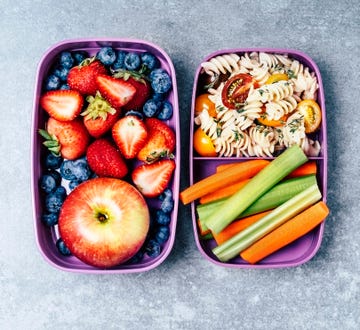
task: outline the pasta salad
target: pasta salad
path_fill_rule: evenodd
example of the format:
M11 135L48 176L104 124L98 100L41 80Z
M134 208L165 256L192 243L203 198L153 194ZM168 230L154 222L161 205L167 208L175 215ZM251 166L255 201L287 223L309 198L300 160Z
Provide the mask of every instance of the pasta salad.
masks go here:
M297 60L285 54L272 54L264 52L247 52L243 54L230 53L216 56L201 64L198 93L197 99L195 103L195 124L197 130L201 130L207 137L207 148L211 142L213 150L212 156L225 157L272 157L290 146L295 144L299 145L308 156L319 156L321 146L314 133L320 128L321 118L321 110L317 102L318 82L315 73ZM210 154L203 153L201 143L194 141L194 147L198 154L205 156Z

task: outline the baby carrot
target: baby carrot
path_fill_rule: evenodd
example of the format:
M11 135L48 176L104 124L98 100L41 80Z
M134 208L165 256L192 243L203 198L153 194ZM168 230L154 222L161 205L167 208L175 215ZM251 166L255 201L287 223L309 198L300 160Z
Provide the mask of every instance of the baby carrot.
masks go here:
M200 204L205 204L214 201L222 199L230 196L236 192L246 184L251 179L245 179L220 189L210 193L203 196L199 199Z
M325 219L329 212L328 208L324 202L320 201L286 222L285 223L268 234L240 253L240 256L245 260L252 264L256 263L272 253L292 242L309 232L322 222Z
M221 244L252 224L257 221L268 213L270 212L270 210L268 211L263 212L253 215L237 220L233 222L217 234L213 232L213 236L218 245Z
M267 165L269 164L269 161L262 159L257 159L255 160L246 161L238 163L236 166L233 166L226 170L211 175L197 182L184 190L180 194L180 199L185 205L209 193L234 183L235 182L253 177L256 174Z

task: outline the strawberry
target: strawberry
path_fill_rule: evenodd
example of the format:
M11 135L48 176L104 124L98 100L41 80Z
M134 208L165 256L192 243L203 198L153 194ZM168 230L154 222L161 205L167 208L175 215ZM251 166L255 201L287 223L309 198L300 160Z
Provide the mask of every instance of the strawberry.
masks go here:
M63 121L70 121L76 118L80 114L84 101L82 95L78 91L72 90L54 90L47 92L40 97L40 106L52 117L58 120Z
M98 176L102 177L106 177L123 178L128 173L128 169L126 164L119 150L108 140L104 138L96 139L92 144L90 144L87 150L86 155L89 166Z
M100 74L107 74L107 71L104 65L94 57L92 58L87 58L77 66L72 68L69 72L67 79L68 84L70 88L78 91L84 95L95 95L97 88L96 77Z
M147 129L144 123L141 119L134 115L128 115L118 120L115 124L112 129L112 136L116 144L125 158L128 159L135 158L140 149L145 145L147 138Z
M137 158L142 161L149 163L151 163L163 157L170 157L175 148L176 140L174 131L164 122L156 118L146 118L145 122L148 132L148 137L147 142L142 149L138 152Z
M84 116L84 123L91 136L98 138L103 135L110 130L117 120L120 114L120 110L114 109L97 91L95 96L88 96L86 99L89 104L87 108L81 115Z
M105 75L98 75L96 79L98 89L103 97L116 109L120 108L129 102L135 95L136 91L135 87L130 84L129 82L109 76Z
M53 153L59 155L66 159L73 160L80 157L85 154L90 138L88 133L82 121L78 118L72 121L62 122L50 117L47 122L46 130L39 130L39 132L46 140L43 144Z
M175 168L175 161L170 159L163 159L151 164L144 164L139 166L134 169L131 176L134 183L140 192L146 197L157 197L167 188L172 176L172 174Z
M128 82L135 87L136 91L135 95L124 107L124 111L133 110L138 110L142 108L145 103L149 98L151 93L151 86L149 82L144 75L138 72L125 70L117 70L113 76L117 78L120 78Z

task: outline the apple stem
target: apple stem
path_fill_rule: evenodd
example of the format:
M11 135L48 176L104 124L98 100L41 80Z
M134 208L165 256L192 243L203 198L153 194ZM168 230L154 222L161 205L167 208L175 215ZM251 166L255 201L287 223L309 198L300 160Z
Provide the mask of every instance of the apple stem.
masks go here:
M108 220L108 216L106 214L100 213L99 213L97 217L100 222L103 223L107 221Z

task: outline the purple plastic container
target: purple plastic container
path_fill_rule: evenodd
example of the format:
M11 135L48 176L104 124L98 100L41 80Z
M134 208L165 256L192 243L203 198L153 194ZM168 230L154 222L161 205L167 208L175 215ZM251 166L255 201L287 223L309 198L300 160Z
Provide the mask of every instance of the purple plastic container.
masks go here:
M98 38L94 39L87 39L65 40L51 47L43 56L39 64L36 79L34 95L31 140L31 171L32 175L31 184L33 203L33 213L35 234L38 247L45 260L55 267L65 271L85 273L108 274L130 273L147 271L154 268L163 262L169 254L174 243L177 221L180 168L180 128L177 86L175 71L172 61L166 53L158 46L144 40L110 38L112 39ZM38 182L42 172L41 163L45 150L42 144L43 140L37 132L39 128L43 128L48 115L39 107L39 99L42 92L42 84L50 69L61 52L65 51L86 50L90 56L95 55L100 48L105 45L111 46L115 49L139 53L150 52L158 58L162 67L170 74L172 81L172 89L167 98L173 106L173 117L166 122L176 133L175 161L177 165L170 184L174 197L174 209L171 214L170 233L169 239L162 247L161 254L153 259L145 255L141 262L130 264L122 264L110 269L101 269L90 266L82 262L74 256L65 257L60 254L55 245L58 235L57 225L50 228L41 223L41 214L44 207L44 199L39 189ZM159 201L149 200L150 206L160 206Z
M287 246L269 256L258 263L253 265L248 263L239 256L227 262L220 262L212 252L212 250L217 244L213 239L207 240L200 239L199 229L197 223L196 202L192 202L191 205L193 227L197 246L202 255L207 259L217 265L226 267L237 268L276 268L296 266L304 263L309 260L315 255L321 244L324 228L324 222L309 233ZM298 51L286 49L260 48L238 48L217 51L208 55L203 61L207 61L217 56L232 53L241 54L255 52L264 52L272 54L288 54L291 58L296 59L314 72L317 78L319 87L317 99L322 111L322 121L320 129L315 135L321 144L321 150L319 156L308 158L317 162L318 172L317 178L320 190L322 193L322 200L326 203L327 189L327 140L326 123L325 100L323 86L321 76L318 67L310 57L303 53ZM214 173L217 165L222 164L259 158L257 157L198 157L193 148L193 134L195 127L194 120L192 120L190 126L190 185L209 175ZM195 110L195 98L200 94L198 90L199 78L202 68L200 65L196 71L192 97L192 103L191 118L194 118Z

